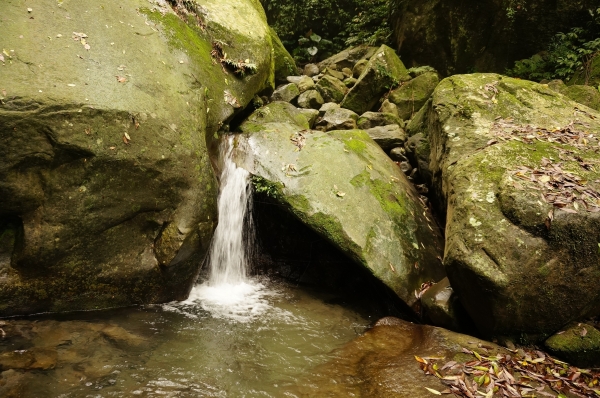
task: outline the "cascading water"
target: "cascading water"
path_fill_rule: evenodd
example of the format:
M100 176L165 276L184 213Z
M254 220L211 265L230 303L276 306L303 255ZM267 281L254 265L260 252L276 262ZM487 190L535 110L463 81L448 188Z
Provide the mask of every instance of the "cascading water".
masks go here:
M249 254L254 244L254 231L250 215L252 199L249 172L242 168L237 167L232 158L233 146L233 137L228 137L221 145L222 168L220 182L221 186L218 201L219 222L212 240L210 255L210 275L208 281L195 287L190 294L187 303L200 302L203 308L217 317L224 317L246 322L267 311L270 306L266 298L275 295L275 292L267 290L264 285L248 276L249 262Z

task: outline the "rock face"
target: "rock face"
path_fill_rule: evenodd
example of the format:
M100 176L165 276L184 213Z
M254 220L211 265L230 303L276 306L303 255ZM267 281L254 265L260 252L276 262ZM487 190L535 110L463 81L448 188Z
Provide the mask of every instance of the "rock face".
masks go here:
M369 270L410 306L416 301L415 292L424 281L443 279L444 272L438 257L441 244L439 232L414 190L400 170L366 134L359 130L321 132L317 131L306 131L307 124L303 116L289 104L279 103L257 110L240 128L245 133L237 138L236 162L260 179L261 188L272 192L272 196L307 225L322 235L349 257Z
M417 0L393 0L391 21L396 48L400 56L407 65L432 65L444 76L457 73L466 73L473 70L483 72L502 72L514 62L546 49L547 44L554 34L565 31L574 26L581 26L588 9L596 9L597 0L582 0L578 1L562 0L523 0L507 2L502 0L479 0L457 1L435 0L431 1Z
M382 45L370 59L364 70L353 87L348 93L341 104L342 107L349 109L359 114L369 111L376 105L382 95L394 85L399 82L408 81L410 77L402 62L390 47Z
M600 277L600 212L600 176L594 165L600 158L594 149L599 145L594 133L600 130L600 114L553 91L546 86L492 74L455 75L439 84L426 111L427 119L423 133L429 132L428 143L431 148L430 166L436 196L447 210L445 256L444 261L451 284L480 330L487 335L515 335L522 333L536 339L549 335L571 321L600 313L600 292L597 281Z
M102 7L90 7L88 3L42 0L30 14L23 0L4 4L1 24L4 48L15 50L0 69L2 96L0 108L0 316L46 311L80 310L183 299L191 287L209 243L216 219L216 183L207 153L205 136L211 134L239 108L250 102L255 94L273 83L271 38L262 9L255 1L235 0L225 2L199 1L199 9L177 9L177 13L163 2L154 3L140 0L109 1ZM236 45L223 50L233 59L248 59L257 66L257 74L248 73L242 78L211 59L212 38ZM181 18L202 22L206 29L183 22Z

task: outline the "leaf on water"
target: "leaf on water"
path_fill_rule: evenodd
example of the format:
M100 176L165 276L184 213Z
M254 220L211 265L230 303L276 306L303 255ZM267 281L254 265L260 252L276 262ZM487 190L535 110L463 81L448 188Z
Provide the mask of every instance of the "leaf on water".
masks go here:
M437 395L442 395L442 393L441 392L431 388L425 387L423 387L431 393Z

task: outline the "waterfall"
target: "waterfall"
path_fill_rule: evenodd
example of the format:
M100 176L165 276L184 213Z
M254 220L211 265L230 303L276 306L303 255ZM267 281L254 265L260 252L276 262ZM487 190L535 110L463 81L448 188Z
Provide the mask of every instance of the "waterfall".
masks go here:
M249 172L244 169L237 167L232 158L233 144L233 138L230 137L221 144L222 170L220 180L221 186L218 201L219 222L214 234L210 251L210 272L209 285L214 286L226 284L239 284L247 281L249 251L254 243L254 237L251 218L246 216L251 209L252 199Z
M266 288L259 278L250 278L248 274L250 253L254 245L254 231L251 219L252 197L249 172L236 166L232 158L233 146L233 137L222 140L220 156L221 162L220 191L218 201L219 221L212 240L209 257L210 274L207 281L194 287L184 305L199 303L204 310L210 312L215 318L228 318L238 322L248 322L258 318L271 309L270 299L278 294L275 290Z

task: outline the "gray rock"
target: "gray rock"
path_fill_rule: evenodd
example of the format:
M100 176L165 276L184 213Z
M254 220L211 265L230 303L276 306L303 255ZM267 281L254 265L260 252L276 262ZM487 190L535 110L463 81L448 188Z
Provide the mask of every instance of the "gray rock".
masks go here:
M397 117L399 117L399 114L397 106L389 101L388 99L385 99L381 106L379 110L379 112L392 114L396 116Z
M398 106L398 114L401 119L407 120L412 118L421 108L430 97L439 82L439 78L437 73L427 72L403 84L398 88L392 91L388 97L389 101Z
M396 124L392 125L375 127L365 130L368 135L385 151L388 151L395 147L402 145L407 139L406 134L403 129Z
M399 126L402 124L402 121L396 116L390 113L370 112L364 112L360 117L357 122L357 127L364 130L379 126L385 126L395 124Z
M357 62L371 58L377 49L377 47L371 47L363 45L348 49L336 54L331 57L320 62L319 66L321 70L330 67L341 70L344 68L348 68L352 69Z
M312 78L305 75L301 75L303 76L288 76L288 81L297 85L300 92L301 93L302 93L310 89L314 89L315 87L315 82Z
M348 93L342 102L341 106L361 114L372 109L377 103L382 95L396 83L409 80L410 78L404 66L394 51L386 45L382 45L371 59L355 85Z
M315 109L299 109L299 110L307 119L310 128L313 128L317 119L319 116L319 111Z
M341 108L335 108L327 111L319 122L317 123L316 128L322 131L339 130L349 130L356 129L356 122L358 118L357 114L349 110Z
M339 104L333 102L329 102L324 104L320 107L319 112L321 116L325 114L327 111L340 108Z
M273 93L270 99L272 101L279 101L290 102L299 96L300 92L297 85L293 83L288 83L290 84L283 85L277 88Z
M327 75L317 82L316 88L326 102L331 102L340 103L348 91L348 89L343 82L331 76Z
M351 77L349 78L348 78L343 81L345 86L349 88L352 88L356 83L357 81L358 80L352 77Z
M399 163L399 166L401 170L406 176L410 176L412 173L413 169L412 165L408 162L407 161L403 161Z
M357 79L361 76L365 69L368 63L368 60L364 59L356 63L356 64L353 68L353 77Z
M274 125L251 126L247 133L238 135L235 150L236 163L253 174L269 180L277 193L273 198L287 208L301 221L324 237L350 258L366 268L384 283L410 306L416 301L415 292L423 280L438 280L444 277L443 267L437 259L442 249L437 227L427 219L427 209L423 207L414 188L398 168L363 130L324 131L305 131L305 126L279 122ZM290 138L296 136L303 143L301 151ZM296 172L283 168L282 164L294 164Z
M338 71L331 68L327 68L326 70L325 68L324 75L326 76L330 76L341 81L346 78L343 73Z
M324 102L323 98L317 90L308 90L298 96L298 106L301 108L306 108L319 109Z
M405 154L406 152L405 148L403 146L399 146L399 147L392 148L389 153L390 158L394 161L399 162L407 162L409 161Z
M466 314L450 284L448 277L433 285L422 295L421 300L423 318L430 324L455 331L464 331L469 328L470 324L465 318Z
M320 72L319 67L315 64L306 64L304 68L303 74L310 77L318 75Z

